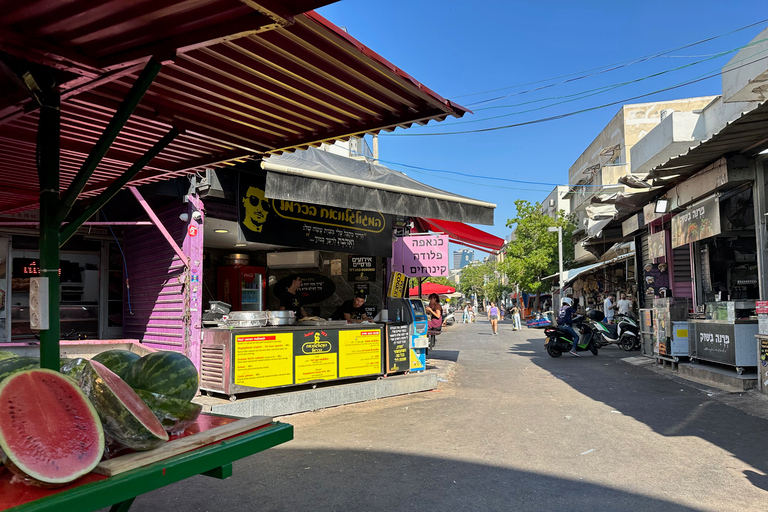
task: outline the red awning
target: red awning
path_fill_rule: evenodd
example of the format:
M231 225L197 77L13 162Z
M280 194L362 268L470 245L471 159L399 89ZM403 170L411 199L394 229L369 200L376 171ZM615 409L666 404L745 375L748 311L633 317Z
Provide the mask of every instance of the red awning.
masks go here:
M428 295L433 293L437 293L439 295L445 295L453 293L457 290L453 287L449 286L431 282L424 282L422 285L422 289L421 291L422 295ZM409 296L414 296L418 295L419 291L418 287L414 287L409 289Z
M451 221L423 218L418 218L419 223L424 231L442 232L448 235L451 242L486 252L497 252L503 247L505 240L464 223Z

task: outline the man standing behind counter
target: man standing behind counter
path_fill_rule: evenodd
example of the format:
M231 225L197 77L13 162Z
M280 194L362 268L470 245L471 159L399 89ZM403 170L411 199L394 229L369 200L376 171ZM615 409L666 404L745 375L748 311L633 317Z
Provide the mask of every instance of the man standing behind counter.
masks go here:
M294 276L290 286L286 290L281 297L279 311L288 310L293 310L297 320L306 317L307 315L297 294L297 291L303 282L299 276Z
M366 315L365 304L365 293L362 291L357 291L353 300L349 300L343 303L337 310L333 318L341 320L342 319L354 323L368 322L373 321Z

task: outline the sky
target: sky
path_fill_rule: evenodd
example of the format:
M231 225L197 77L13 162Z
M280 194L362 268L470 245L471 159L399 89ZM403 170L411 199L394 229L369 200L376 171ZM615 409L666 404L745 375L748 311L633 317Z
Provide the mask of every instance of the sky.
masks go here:
M624 104L642 103L722 94L721 68L768 24L764 1L577 1L526 2L490 0L389 0L378 2L343 0L319 9L319 13L438 94L473 111L462 118L380 134L379 143L382 164L444 190L497 204L494 226L475 226L503 238L511 233L506 221L515 216L515 200L543 201L556 184L567 184L569 168ZM497 128L585 110L589 111L555 120L475 133L423 136L428 134Z

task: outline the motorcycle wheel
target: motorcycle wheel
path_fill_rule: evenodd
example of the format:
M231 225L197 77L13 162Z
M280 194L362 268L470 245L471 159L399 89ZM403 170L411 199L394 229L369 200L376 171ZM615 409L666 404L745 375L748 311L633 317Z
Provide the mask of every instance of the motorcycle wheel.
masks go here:
M556 342L552 341L549 341L551 342L547 344L547 352L550 356L554 358L559 357L563 354L561 350L558 346Z
M599 355L598 354L598 349L594 341L591 341L589 345L589 349L591 353L595 356Z
M633 337L627 336L622 338L619 342L619 344L622 350L629 351L633 350L633 349L635 345L635 341Z

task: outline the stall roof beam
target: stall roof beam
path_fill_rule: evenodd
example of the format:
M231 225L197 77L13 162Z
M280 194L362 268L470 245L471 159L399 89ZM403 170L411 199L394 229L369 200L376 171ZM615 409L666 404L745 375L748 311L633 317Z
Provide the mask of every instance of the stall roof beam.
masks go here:
M93 173L122 129L161 69L163 64L153 58L148 62L131 89L128 93L94 147L86 159L77 175L74 179L65 193L61 202L61 209L58 219L63 220L69 213L77 198L87 184Z
M188 258L182 249L181 249L160 220L143 197L136 187L129 187L129 189L150 218L150 219L162 234L184 265L189 267L189 262Z
M60 246L63 246L82 224L92 216L110 200L127 184L154 158L180 134L179 130L173 128L118 179L111 184L107 189L103 191L93 203L74 220L62 229L60 237Z

